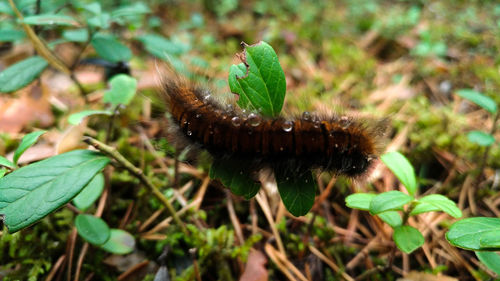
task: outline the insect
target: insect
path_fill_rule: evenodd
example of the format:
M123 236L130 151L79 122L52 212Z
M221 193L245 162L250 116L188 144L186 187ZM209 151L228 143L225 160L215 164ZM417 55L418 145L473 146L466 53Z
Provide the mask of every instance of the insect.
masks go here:
M307 112L293 118L270 118L262 116L255 112L247 113L232 105L225 105L215 100L208 91L181 78L167 80L164 84L164 97L167 103L167 107L178 130L184 137L209 151L215 159L231 159L250 163L249 168L253 173L264 167L292 176L313 169L318 169L353 178L358 178L366 174L376 161L381 151L386 124L385 120L373 120L359 119L347 116L319 114Z

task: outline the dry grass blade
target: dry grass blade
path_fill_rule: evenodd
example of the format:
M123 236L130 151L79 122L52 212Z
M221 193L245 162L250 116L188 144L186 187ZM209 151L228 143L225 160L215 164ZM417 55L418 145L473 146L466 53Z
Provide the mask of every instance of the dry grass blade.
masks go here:
M56 262L49 273L45 281L51 281L54 277L57 272L65 260L66 259L66 255L62 255Z
M278 247L278 248L282 254L286 256L285 248L284 247L280 236L275 224L274 220L273 220L270 207L266 199L264 191L261 189L257 195L255 197L261 208L271 228L273 234L276 240Z
M297 280L292 273L292 272L296 275L299 280L304 281L309 281L297 268L286 259L282 254L269 244L267 243L265 246L265 250L268 255L271 259L276 265L283 274L286 275L289 280L293 281Z
M350 281L354 281L354 279L346 273L341 270L337 265L322 253L316 248L314 246L310 245L309 248L310 251L324 262L335 272L339 274L346 280Z

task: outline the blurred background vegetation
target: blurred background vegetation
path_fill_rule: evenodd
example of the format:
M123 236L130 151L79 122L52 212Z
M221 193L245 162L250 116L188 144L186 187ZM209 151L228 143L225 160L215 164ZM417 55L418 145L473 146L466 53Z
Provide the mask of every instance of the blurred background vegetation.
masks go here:
M164 139L169 125L157 96L165 65L222 95L228 94L227 75L231 64L237 63L242 41L251 44L264 40L276 50L288 81L284 111L291 115L303 111L338 112L389 119L392 125L387 149L402 151L414 166L420 180L422 193L440 193L457 202L466 216L500 217L500 158L498 118L457 95L460 90L479 92L500 103L500 4L496 1L378 1L374 0L304 1L294 0L272 1L207 0L201 1L115 1L21 0L14 2L24 16L49 13L71 16L75 23L34 25L37 33L68 66L75 62L73 73L86 92L87 100L83 99L75 80L51 68L25 90L0 95L0 156L11 152L25 133L37 128L44 128L50 131L21 163L26 163L49 156L65 146L74 147L84 133L103 139L107 129L107 119L93 117L83 126L69 126L66 116L86 108L100 108L102 94L106 88L106 71L113 71L120 62L126 62L132 76L138 80L138 93L130 106L117 117L111 144L154 179L179 210L186 208L182 219L191 225L192 237L186 237L167 220L159 202L127 172L115 169L108 184L108 201L103 216L109 225L128 230L136 239L136 251L126 256L111 255L100 249L91 250L81 262L76 262L84 242L75 237L73 228L74 208L63 208L30 228L14 234L0 233L0 276L7 280L65 280L79 266L81 280L151 280L162 275L158 268L168 271L172 280L237 280L246 271L255 273L246 280L287 280L287 268L296 267L307 280L344 280L346 275L374 280L395 280L405 274L409 280L429 280L411 276L427 273L447 275L453 280L492 280L496 275L484 268L471 253L453 248L444 240L444 233L454 219L444 214L431 214L412 219L411 223L424 233L426 245L410 255L398 253L389 261L394 248L389 229L379 219L345 207L344 198L355 191L385 191L398 188L398 183L386 168L379 167L366 183L355 183L328 175L319 175L319 198L308 216L296 218L285 212L275 192L269 191L264 205L228 194L222 185L207 180L208 163L206 155L181 154L180 176L175 176L173 147ZM33 54L33 47L6 0L0 3L0 70ZM113 54L103 54L89 38L98 33L127 48L113 62ZM467 134L474 130L489 132L498 141L486 147ZM287 256L281 256L275 248L276 238L266 216L267 210L276 224ZM375 270L365 277L363 272L392 263L390 270ZM102 58L112 65L92 62L89 58ZM288 272L298 280L298 274ZM64 256L62 264L55 263Z

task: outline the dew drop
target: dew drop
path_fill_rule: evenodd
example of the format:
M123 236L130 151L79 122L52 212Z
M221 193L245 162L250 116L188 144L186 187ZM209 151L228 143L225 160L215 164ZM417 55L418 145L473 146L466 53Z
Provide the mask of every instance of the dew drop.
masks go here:
M285 178L287 181L291 179L288 177Z
M282 124L282 129L286 132L291 132L293 128L293 122L288 120L286 121Z
M311 119L311 115L308 111L304 111L302 115L302 119L306 121L309 121Z
M340 119L340 123L343 129L347 129L350 125L351 124L351 120L346 116L342 116Z
M222 119L225 120L227 119L227 115L222 115Z
M204 103L205 102L210 101L208 100L212 97L211 96L210 94L206 94L203 98Z
M188 129L187 134L188 136L192 136L193 132L189 130Z
M201 118L202 115L199 113L198 113L194 116L197 118Z
M241 175L243 175L243 171L241 169L239 173Z
M234 108L232 104L228 104L226 107L227 111L231 112L235 109Z
M231 123L236 127L239 127L241 125L242 121L240 117L236 116L235 116L231 119Z
M304 182L307 183L308 183L308 179L305 179Z
M261 117L258 115L254 113L250 113L248 116L248 124L249 124L254 127L256 127L260 125L261 123Z
M185 121L183 121L183 125L186 125L188 123L185 119Z
M284 151L284 147L280 147L279 149L280 151Z
M336 142L334 146L336 147L334 148L338 148L338 144Z
M214 133L213 129L212 131L211 129L209 132L210 135L213 135Z

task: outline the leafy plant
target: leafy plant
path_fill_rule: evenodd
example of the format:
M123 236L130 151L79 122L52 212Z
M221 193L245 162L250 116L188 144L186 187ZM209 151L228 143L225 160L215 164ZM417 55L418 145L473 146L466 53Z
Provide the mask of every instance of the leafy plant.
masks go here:
M418 198L418 184L413 167L407 159L400 152L389 152L381 156L383 162L395 175L406 189L408 194L396 190L384 192L377 195L369 193L360 193L349 195L346 199L346 205L351 208L369 211L371 215L376 215L383 221L390 225L394 230L393 235L393 239L399 249L406 253L410 253L422 246L425 241L423 236L419 230L407 224L409 217L428 212L438 211L442 211L453 217L458 218L463 214L453 201L442 195L436 194L429 195Z

